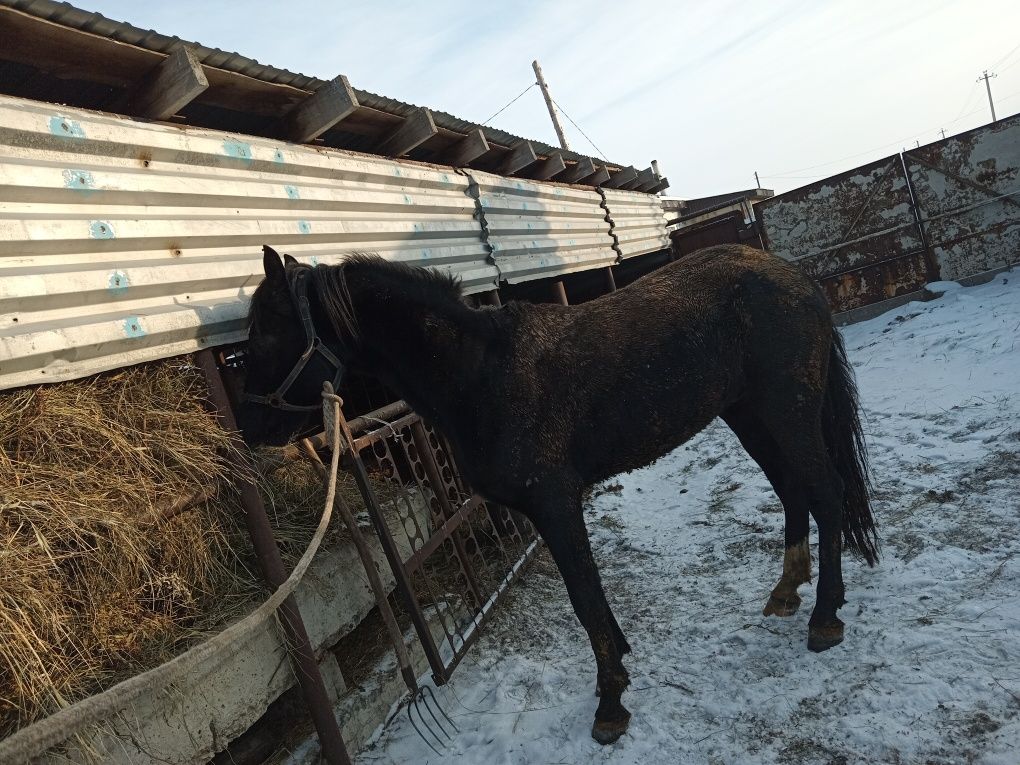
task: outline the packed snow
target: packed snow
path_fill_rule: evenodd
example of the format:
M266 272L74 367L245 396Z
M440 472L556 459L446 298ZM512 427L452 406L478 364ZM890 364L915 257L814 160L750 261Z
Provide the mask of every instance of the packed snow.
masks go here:
M979 287L939 284L940 299L910 304L842 330L859 382L876 491L874 505L883 542L883 559L875 570L846 555L843 566L848 604L839 612L846 625L846 641L821 655L806 650L807 620L814 602L813 584L800 587L804 603L792 618L762 617L761 610L782 568L783 514L771 487L725 426L718 421L692 441L650 466L597 487L585 511L609 600L634 651L626 659L632 682L623 699L633 716L628 734L606 748L589 738L594 711L594 660L556 571L543 552L438 697L460 730L439 758L419 739L403 714L397 714L358 759L360 763L813 763L1020 763L1020 371L1020 268Z

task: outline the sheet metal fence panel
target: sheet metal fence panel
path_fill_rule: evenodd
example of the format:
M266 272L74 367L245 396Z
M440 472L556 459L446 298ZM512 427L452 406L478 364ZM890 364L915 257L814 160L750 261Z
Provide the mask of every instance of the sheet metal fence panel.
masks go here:
M1020 114L904 153L904 157L932 252L939 265L942 279L955 280L1020 262Z
M508 178L477 171L470 171L470 177L476 182L479 201L484 216L493 258L503 280L514 283L610 265L618 260L599 193L593 189Z
M523 516L484 500L467 486L459 472L445 439L413 412L386 420L381 410L360 419L378 422L381 426L355 438L345 458L353 472L395 578L398 592L420 639L437 684L445 683L478 634L482 624L536 551L538 543L534 529ZM384 520L382 506L384 502L397 509L401 521L396 532ZM409 546L412 554L406 560L396 552ZM429 508L424 519L414 511L418 505ZM429 621L439 623L438 641Z
M923 237L917 221L906 176L899 155L894 155L769 199L755 205L771 251L783 258L797 263L820 282L831 304L836 310L847 310L918 289L932 276Z
M637 192L609 189L604 189L606 207L613 225L612 231L618 242L621 258L625 259L669 248L670 242L666 227L666 215L659 196Z

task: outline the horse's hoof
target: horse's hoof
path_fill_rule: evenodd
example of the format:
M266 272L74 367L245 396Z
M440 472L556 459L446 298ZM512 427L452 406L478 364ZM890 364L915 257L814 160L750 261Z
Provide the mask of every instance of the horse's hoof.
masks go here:
M600 744L605 745L611 744L618 740L627 730L630 718L630 714L628 712L622 720L600 721L596 719L592 728L592 738Z
M793 616L797 611L801 602L800 598L790 599L786 599L780 598L774 595L771 595L763 611L763 616L771 616L786 617Z
M809 626L808 649L814 652L822 652L842 642L844 635L844 627L842 623L838 621L834 624L819 626Z

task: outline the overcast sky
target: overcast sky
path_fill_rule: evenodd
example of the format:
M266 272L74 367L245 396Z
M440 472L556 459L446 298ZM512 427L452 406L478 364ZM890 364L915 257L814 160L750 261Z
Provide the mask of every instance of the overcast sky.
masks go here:
M135 0L78 0L74 4L132 24L243 54L274 66L324 78L344 73L355 87L483 123L533 82L531 61L538 57L557 102L611 161L645 167L655 158L672 183L669 195L694 197L753 187L756 169L764 186L781 192L913 145L984 124L990 119L984 85L975 81L985 68L999 73L991 83L999 117L1020 112L1020 2L1016 0L777 0L773 2L611 2L604 0L541 2L462 2L458 0L419 2L311 2L307 0L223 2L180 0L170 3L140 3ZM539 89L533 88L490 123L527 138L557 143ZM569 121L565 129L573 150L598 156L598 152Z

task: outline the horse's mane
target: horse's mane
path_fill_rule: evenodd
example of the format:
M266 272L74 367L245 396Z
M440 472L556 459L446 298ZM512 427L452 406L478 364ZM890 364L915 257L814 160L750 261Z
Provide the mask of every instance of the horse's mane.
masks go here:
M318 266L312 269L313 282L322 306L333 323L339 337L355 340L361 335L357 317L354 312L348 280L353 277L359 281L364 278L389 288L392 292L427 305L447 304L452 300L460 303L462 292L459 279L441 271L387 261L377 255L360 253L354 253L337 266Z

